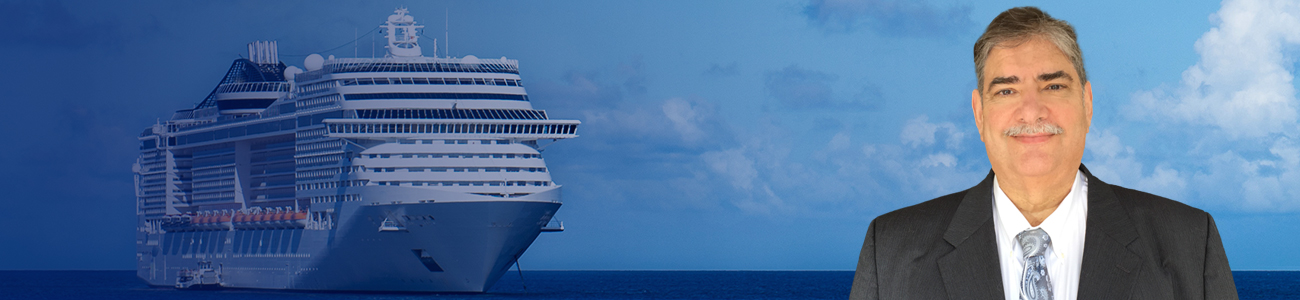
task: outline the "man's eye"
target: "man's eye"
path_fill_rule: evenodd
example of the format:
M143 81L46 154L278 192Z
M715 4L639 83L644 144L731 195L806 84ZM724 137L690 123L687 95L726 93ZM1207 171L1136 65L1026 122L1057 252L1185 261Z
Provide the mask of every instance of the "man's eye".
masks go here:
M1008 89L1003 89L1005 90L1000 90L995 92L995 95L1003 96L1007 95L1011 95L1013 92L1012 90Z
M1060 90L1065 88L1065 86L1061 84L1052 84L1046 87L1048 88L1045 89L1052 90Z

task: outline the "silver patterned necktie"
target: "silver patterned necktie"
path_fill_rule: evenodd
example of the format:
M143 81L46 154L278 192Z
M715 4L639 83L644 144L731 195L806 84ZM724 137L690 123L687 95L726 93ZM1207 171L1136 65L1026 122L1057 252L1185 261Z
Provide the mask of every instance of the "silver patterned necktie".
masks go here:
M1020 293L1020 300L1053 300L1052 286L1046 268L1046 249L1051 243L1049 235L1039 227L1020 232L1016 237L1023 251L1024 263Z

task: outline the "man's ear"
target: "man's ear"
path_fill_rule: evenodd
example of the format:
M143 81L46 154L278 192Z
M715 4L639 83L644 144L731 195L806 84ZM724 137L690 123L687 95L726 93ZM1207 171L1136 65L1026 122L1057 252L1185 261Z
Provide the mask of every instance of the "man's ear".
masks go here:
M979 89L974 89L971 94L971 104L973 116L979 133L981 141L985 141L983 136L982 111L982 100ZM1086 101L1088 106L1086 110L1090 121L1091 115L1091 98L1090 88L1087 93L1088 98Z
M1092 89L1090 81L1084 84L1083 95L1083 107L1085 115L1085 121L1087 126L1085 126L1085 131L1090 130L1091 122L1093 114L1093 96Z

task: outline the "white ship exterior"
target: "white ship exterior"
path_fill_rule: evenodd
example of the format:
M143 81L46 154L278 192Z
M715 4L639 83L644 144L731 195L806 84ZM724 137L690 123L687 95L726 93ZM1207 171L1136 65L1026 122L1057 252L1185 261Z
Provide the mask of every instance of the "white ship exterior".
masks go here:
M198 107L179 111L169 120L148 128L139 136L141 153L134 166L138 221L138 276L155 286L376 291L486 292L543 231L558 231L551 219L561 205L560 186L553 182L540 151L557 140L576 137L577 120L556 120L533 108L520 79L517 60L423 56L418 42L420 26L400 8L381 26L387 38L387 55L382 58L324 58L315 54L304 60L304 70L279 62L275 42L250 43L249 58L237 59L219 84Z

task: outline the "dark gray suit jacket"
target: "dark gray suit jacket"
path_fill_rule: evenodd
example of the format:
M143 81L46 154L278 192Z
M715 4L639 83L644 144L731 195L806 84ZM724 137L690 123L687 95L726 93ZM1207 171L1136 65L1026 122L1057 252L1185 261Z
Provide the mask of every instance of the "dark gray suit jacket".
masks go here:
M1218 231L1210 215L1203 211L1163 197L1104 183L1093 176L1081 165L1081 169L1088 179L1088 204L1084 251L1077 299L1237 299L1236 289ZM944 196L882 215L872 221L864 242L852 287L851 299L1004 299L993 218L993 172L980 183L968 190Z

